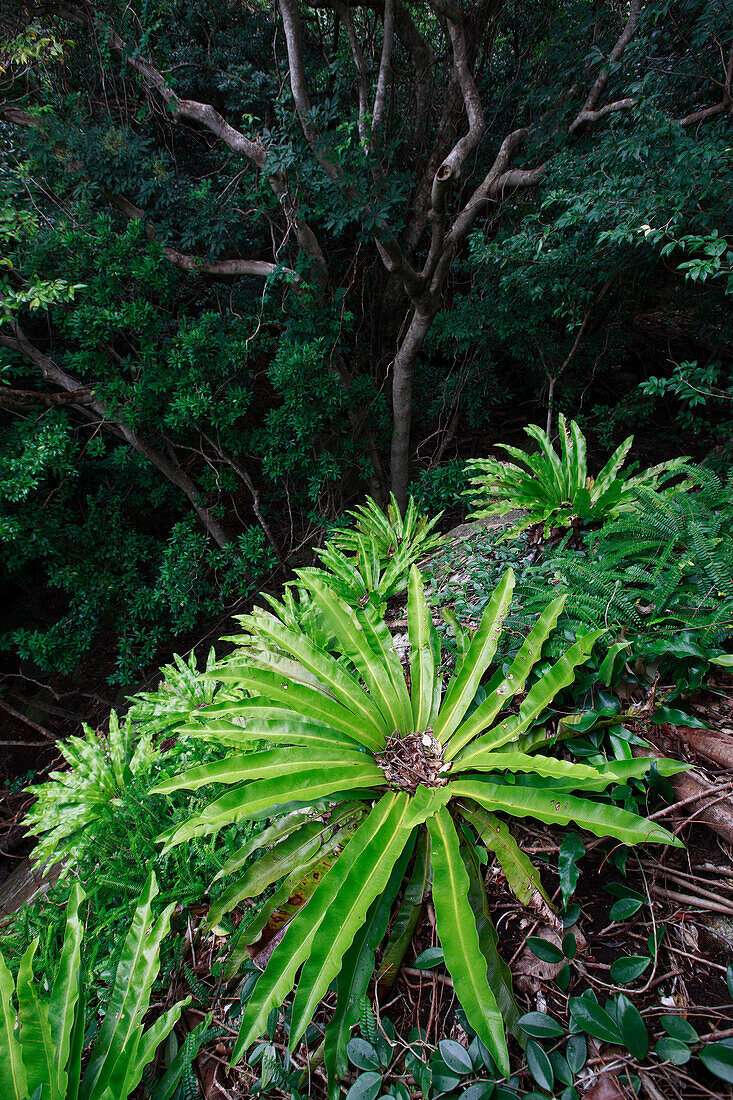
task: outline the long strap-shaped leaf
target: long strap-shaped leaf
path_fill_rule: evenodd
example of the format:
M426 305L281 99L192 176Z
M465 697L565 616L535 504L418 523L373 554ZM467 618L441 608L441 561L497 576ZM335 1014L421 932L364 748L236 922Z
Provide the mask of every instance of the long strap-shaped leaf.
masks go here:
M403 733L413 733L413 718L411 702L405 679L404 670L390 631L381 617L362 610L355 610L356 624L361 627L365 640L370 647L376 659L377 665L389 681L390 689L390 697L396 701L397 709L390 712L390 716L395 719L395 729Z
M538 872L526 854L522 851L503 821L479 805L467 806L461 803L458 807L461 816L476 828L483 843L496 856L511 890L522 904L531 908L537 894L551 911L553 907L550 899L544 889Z
M511 601L515 580L513 571L508 569L497 586L482 617L479 627L463 660L450 681L434 727L434 735L442 744L446 743L463 718L476 693L478 686L496 651L503 623Z
M402 727L404 716L403 700L401 691L406 691L403 675L401 690L396 685L388 667L381 662L364 633L364 619L358 619L355 612L345 603L337 598L319 579L303 574L303 579L324 616L327 624L337 637L341 651L352 662L365 684L391 732Z
M510 967L501 959L498 949L498 937L491 918L481 865L478 860L476 850L468 845L464 840L460 842L460 851L469 879L468 901L475 918L480 950L486 962L487 979L496 999L504 1024L524 1046L523 1034L518 1026L519 1012L513 993Z
M79 906L86 896L76 881L72 888L67 908L66 929L59 969L52 989L49 1007L49 1022L52 1040L57 1050L57 1084L59 1095L63 1098L67 1097L68 1081L67 1067L69 1062L71 1042L79 993L79 979L83 928L78 916Z
M342 731L361 744L376 751L383 748L386 725L377 726L364 721L330 695L302 683L289 682L280 675L268 670L241 666L235 678L236 682L272 702L286 706L290 709Z
M421 810L416 801L401 793L396 795L393 810L372 843L354 863L350 873L341 886L336 902L325 915L308 959L304 965L292 1009L290 1044L292 1049L311 1021L315 1009L340 969L342 959L363 921L372 902L385 888L395 863L402 852L413 829L423 815L433 813L435 802L428 794ZM438 798L442 802L442 790Z
M592 496L595 501L607 491L624 463L633 442L633 436L629 436L616 450L600 472L594 482Z
M599 792L603 791L613 784L626 782L629 778L641 778L656 764L660 776L671 776L689 769L692 765L671 759L661 758L637 758L623 761L611 761L595 766L596 778L576 785L571 780L552 783L552 791L557 792L576 790Z
M456 994L470 1024L494 1058L501 1071L508 1076L510 1070L508 1053L501 1014L486 975L486 962L481 952L475 919L468 901L469 880L459 849L459 839L449 811L443 808L427 822L431 838L431 860L433 867L433 894L438 934L443 948L445 961L452 978Z
M278 845L275 850L261 857L212 904L207 919L207 926L212 927L218 924L223 916L245 899L261 896L267 887L299 867L303 867L317 854L323 856L343 845L350 834L348 829L331 829L311 823Z
M422 910L424 900L429 890L431 881L431 868L429 856L430 841L427 829L423 828L419 830L414 863L404 890L403 896L391 926L390 934L384 949L379 969L375 979L379 989L389 989L393 985Z
M548 477L553 479L558 495L558 503L565 499L565 480L561 460L543 429L536 425L529 425L524 429L527 435L534 439L540 449L540 456L527 456L529 460L536 457L543 459L542 466Z
M224 975L226 979L233 977L238 971L248 954L246 948L258 940L274 913L288 904L291 919L296 912L306 905L319 883L339 855L325 854L321 850L307 862L289 874L267 901L259 907L256 917L239 932L234 942ZM287 924L287 920L282 919L281 925Z
M312 809L306 808L293 811L278 818L268 827L256 833L228 859L214 878L214 882L239 870L254 852L278 844L307 824L315 823L326 829L332 828L349 816L353 816L363 811L363 805L357 802L351 802L335 808L329 814L328 822L324 822L321 816L314 818Z
M411 647L410 666L413 723L415 731L422 732L433 726L440 700L440 683L435 673L440 661L440 650L438 637L425 596L422 576L414 564L410 570L407 611L409 639Z
M17 980L17 991L19 1011L20 1038L28 1092L32 1095L37 1088L42 1087L43 1095L52 1100L65 1100L59 1091L56 1049L52 1039L48 1015L48 1004L41 1001L34 987L32 963L39 941L35 939L21 958Z
M161 835L158 839L164 841L163 854L183 841L217 832L224 826L237 821L272 815L278 806L287 806L291 803L307 804L330 795L383 785L384 776L381 770L366 766L362 768L337 769L325 775L319 770L267 780L258 780L226 793L213 801L201 812L192 816L180 826Z
M473 799L491 811L508 813L517 817L530 816L547 823L566 824L573 821L598 836L610 836L630 845L648 842L656 842L681 847L685 846L676 837L658 824L616 807L576 797L566 793L556 794L527 787L510 786L487 780L457 779L450 784L454 796Z
M473 771L501 772L505 771L534 774L540 777L560 778L568 780L570 790L574 786L592 789L584 784L592 784L598 781L598 772L592 767L542 755L530 755L519 752L504 752L485 749L473 755L471 762L467 765L461 757L453 763L451 774Z
M152 901L158 892L155 876L151 874L144 888L125 941L116 972L114 985L104 1020L80 1089L80 1100L96 1100L112 1082L124 1081L134 1058L141 1028L141 1020L149 1005L152 984L158 972L160 944L168 930L175 903L170 903L154 923L152 912Z
M249 704L238 705L231 712L232 718L243 717L244 723L236 723L227 718L205 719L205 724L190 723L178 728L178 732L234 747L251 745L252 741L261 741L306 746L321 746L340 745L354 750L358 742L341 731L320 722L302 717L292 710L277 707L269 703L262 703L261 698Z
M192 998L189 996L176 1004L157 1020L139 1037L134 1049L134 1055L125 1071L120 1064L112 1075L108 1087L113 1098L127 1098L139 1085L146 1067L152 1061L159 1046L168 1036L179 1019L183 1008L190 1004Z
M245 780L261 780L290 775L298 775L315 768L321 769L325 772L341 767L346 774L353 767L371 766L373 778L379 779L372 757L360 751L337 748L302 748L281 747L273 749L228 756L223 760L197 766L163 781L154 787L151 793L168 793L175 790L196 790L202 786L213 783L231 784Z
M461 760L466 763L470 762L473 756L480 756L486 748L498 748L519 736L555 697L561 689L573 682L576 667L586 661L597 639L605 633L605 629L598 629L583 636L533 685L523 701L517 715L508 718L466 748L461 753Z
M286 627L272 615L264 614L254 619L255 627L261 636L268 638L283 650L290 653L323 684L331 690L338 700L370 725L380 729L384 722L374 703L356 680L331 656L321 650L301 632L297 632Z
M12 1100L24 1100L28 1095L26 1075L21 1056L21 1047L15 1033L16 1021L16 1013L12 1003L15 987L15 983L2 955L0 955L0 1085L2 1096Z
M506 676L456 731L446 748L445 759L451 759L476 736L491 725L499 712L516 693L521 692L532 669L541 657L542 647L556 625L567 598L565 594L551 602L542 613L522 645L512 663Z
M337 980L337 1002L332 1018L325 1030L325 1064L328 1076L329 1086L333 1087L337 1078L343 1075L347 1068L346 1047L351 1029L359 1017L361 998L365 995L374 970L376 949L385 935L392 905L399 891L414 846L415 830L393 869L385 889L376 897L344 958Z
M235 1065L252 1042L261 1035L271 1009L281 1004L293 985L297 971L309 954L315 937L326 914L338 895L354 866L366 854L367 863L376 849L381 847L382 831L394 814L401 814L407 799L406 795L387 792L359 828L336 862L324 877L307 904L294 918L281 942L274 951L263 974L258 980L243 1017L239 1035L230 1061Z

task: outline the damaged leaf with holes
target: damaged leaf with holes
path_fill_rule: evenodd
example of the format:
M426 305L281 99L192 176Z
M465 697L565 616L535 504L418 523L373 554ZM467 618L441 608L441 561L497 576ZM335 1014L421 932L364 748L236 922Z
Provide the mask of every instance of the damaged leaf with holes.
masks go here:
M550 905L537 874L506 824L517 817L577 827L627 843L680 843L658 824L588 796L651 768L651 759L607 763L593 768L541 752L557 737L537 722L589 655L602 630L580 637L552 666L538 669L544 643L555 628L565 597L553 601L538 618L510 666L491 669L515 584L509 569L492 595L479 626L445 686L442 681L440 646L417 567L411 568L407 607L409 654L400 654L384 620L369 606L349 606L318 576L303 570L299 577L339 646L327 654L305 633L270 610L257 609L242 621L250 640L214 674L240 693L240 700L206 706L186 732L230 746L226 759L189 770L158 785L157 792L222 785L205 809L164 835L166 849L193 837L211 835L241 819L272 818L272 824L231 858L221 873L233 883L209 914L211 922L288 875L289 890L316 860L331 855L330 865L272 953L248 1003L232 1058L236 1062L265 1030L270 1012L284 1002L297 982L288 1037L294 1049L332 982L337 981L337 1005L326 1035L326 1064L332 1081L346 1070L346 1043L374 969L375 953L392 922L384 953L398 967L430 884L445 963L469 1022L504 1074L509 1071L505 1026L515 1029L517 1016L508 969L499 956L477 852L483 845L495 854L513 891L528 906L547 912ZM671 761L656 761L662 775L684 767ZM482 701L471 709L483 681Z

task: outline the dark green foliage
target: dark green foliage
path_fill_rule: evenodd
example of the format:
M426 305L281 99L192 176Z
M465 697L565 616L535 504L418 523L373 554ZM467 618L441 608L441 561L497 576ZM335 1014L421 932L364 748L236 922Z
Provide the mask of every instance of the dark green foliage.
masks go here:
M418 271L428 253L430 176L465 126L462 109L445 98L453 62L442 21L431 8L398 19L388 105L375 151L365 154L352 52L342 20L330 6L302 11L304 76L319 143L310 143L294 108L279 12L217 0L211 5L109 1L96 22L67 18L66 9L16 9L2 15L1 234L3 248L0 376L18 398L0 404L1 572L12 610L0 626L5 648L44 669L71 673L99 644L110 654L106 674L124 684L170 640L254 591L277 558L286 559L365 491L387 499L390 371L412 315L410 297L383 264L374 238L391 235ZM575 0L561 5L465 7L469 59L488 130L445 201L448 224L487 171L507 133L526 126L526 139L512 152L512 168L545 167L532 189L509 187L483 205L465 247L457 249L415 369L412 454L415 470L453 453L485 453L496 434L508 439L519 419L544 421L548 405L577 416L608 451L626 435L629 421L647 418L659 457L677 449L681 427L698 453L730 445L730 186L729 114L714 109L692 125L684 117L715 105L731 34L728 4L698 0L647 2L625 53L608 77L601 104L628 103L580 127L570 126L618 38L625 18L617 6ZM266 150L265 169L173 109L174 96L200 100ZM365 55L369 102L379 65L381 16L357 6L352 27ZM55 400L60 385L12 335L18 322L30 344L105 407ZM456 503L454 464L417 478L416 489L431 513ZM137 67L143 57L157 67L173 89L168 105ZM211 267L232 260L272 265L269 275ZM418 42L436 61L436 75L422 88ZM287 194L275 194L269 182L281 172ZM120 435L122 422L135 432L142 449ZM307 247L305 225L321 251Z
M554 553L527 574L521 586L522 614L531 614L550 590L569 593L565 608L567 630L582 632L599 623L612 627L611 642L620 636L631 642L630 654L657 653L660 659L688 656L705 664L705 653L719 647L733 632L733 476L724 484L712 473L702 470L696 475L702 483L700 490L688 494L641 492L637 512L618 517L596 533L589 533L583 551L564 549Z

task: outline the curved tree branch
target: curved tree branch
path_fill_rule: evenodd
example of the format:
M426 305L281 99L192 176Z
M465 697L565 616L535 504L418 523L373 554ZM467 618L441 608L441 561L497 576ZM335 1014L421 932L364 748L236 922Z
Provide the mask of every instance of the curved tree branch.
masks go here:
M83 404L97 415L105 426L116 432L136 451L147 459L169 481L184 493L204 526L219 547L224 548L233 541L232 537L223 527L203 502L200 490L193 481L180 467L150 445L120 417L115 417L103 402L90 391ZM0 344L20 353L40 371L43 377L50 378L70 394L76 395L85 389L80 382L67 373L52 359L29 342L18 324L11 321L10 328L12 335L0 328Z
M620 60L636 29L641 8L641 0L631 0L627 21L611 52L608 65L603 67L592 87L584 104L577 116L570 126L570 133L574 133L587 121L593 121L609 111L596 112L597 105L610 77L612 66ZM625 101L625 106L633 105L634 101ZM622 109L620 106L612 109Z

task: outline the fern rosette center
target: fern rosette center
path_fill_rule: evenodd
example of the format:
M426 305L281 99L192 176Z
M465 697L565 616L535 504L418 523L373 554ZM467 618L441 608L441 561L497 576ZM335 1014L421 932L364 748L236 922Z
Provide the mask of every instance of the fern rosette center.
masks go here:
M445 786L448 781L446 773L451 765L444 761L442 744L434 737L432 729L428 729L421 734L402 736L397 733L387 738L384 751L375 755L375 760L384 773L387 783L392 789L406 791L413 796L420 785L432 788Z

